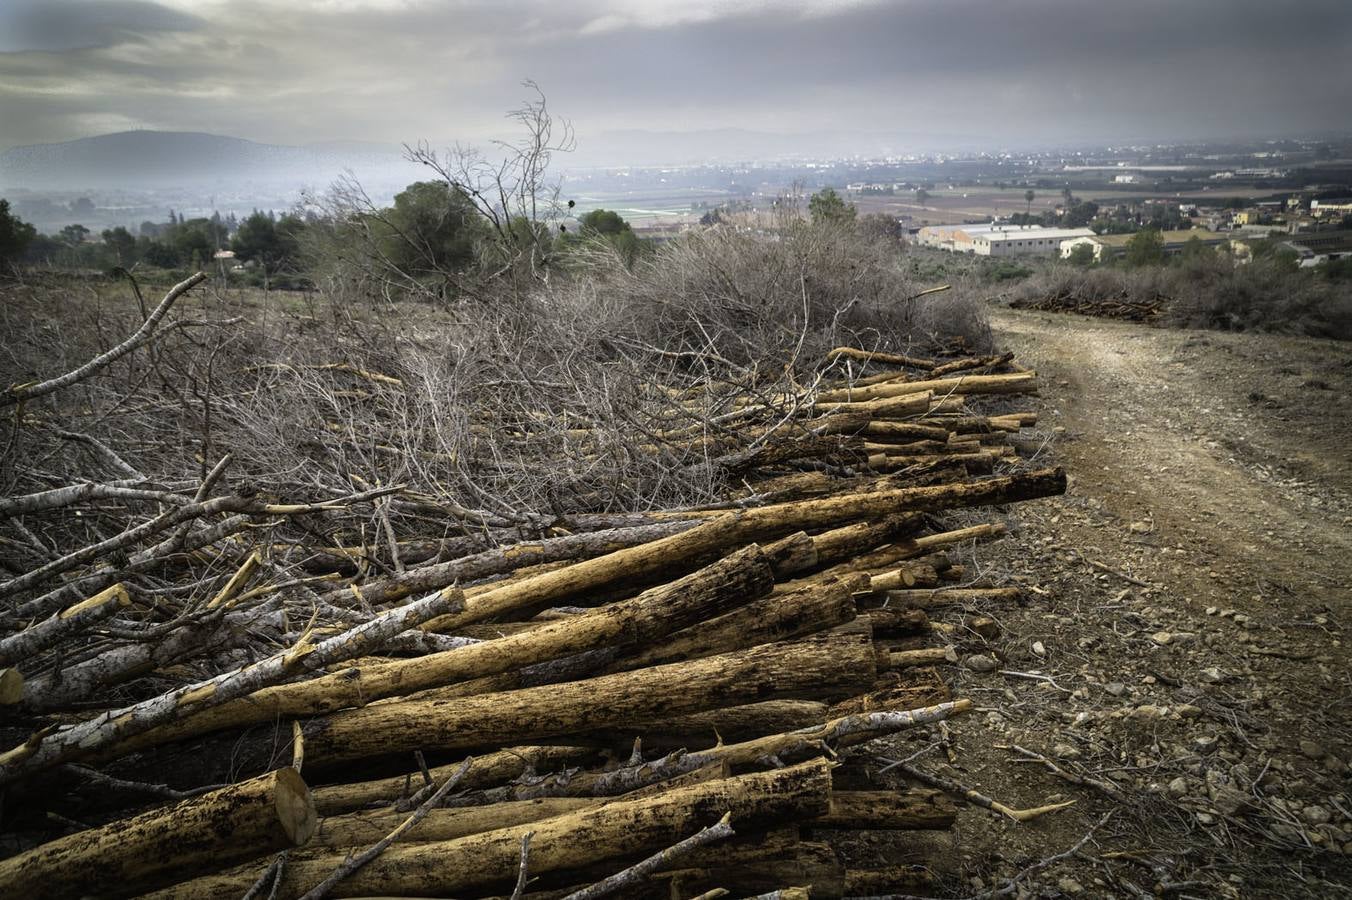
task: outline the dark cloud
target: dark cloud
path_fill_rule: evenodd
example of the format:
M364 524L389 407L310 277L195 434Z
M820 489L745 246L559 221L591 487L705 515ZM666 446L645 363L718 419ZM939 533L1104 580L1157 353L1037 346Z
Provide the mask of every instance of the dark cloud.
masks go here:
M145 0L102 0L98 2L80 2L76 0L8 0L0 9L0 53L31 51L47 52L112 46L137 35L153 32L194 30L204 24L201 18Z
M584 145L613 130L681 131L734 128L786 133L887 133L925 149L957 138L1018 146L1093 140L1196 138L1342 130L1352 101L1352 4L1344 0L1188 0L1143 0L1105 4L1068 0L853 0L765 0L741 5L709 0L599 0L436 3L395 0L168 0L162 3L60 1L26 4L23 30L13 8L0 15L0 48L27 50L0 55L0 145L70 138L118 121L147 127L219 131L264 141L480 139L503 129L502 111L521 99L520 79L538 79L556 109L572 117Z

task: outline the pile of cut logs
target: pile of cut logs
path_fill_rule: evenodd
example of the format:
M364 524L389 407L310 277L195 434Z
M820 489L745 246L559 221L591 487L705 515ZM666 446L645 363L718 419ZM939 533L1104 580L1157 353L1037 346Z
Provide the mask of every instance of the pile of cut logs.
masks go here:
M1059 495L1067 483L1061 470L1032 468L1020 455L1033 413L975 413L982 396L1032 393L1037 378L1003 356L935 361L840 347L827 358L833 375L792 396L739 399L706 428L654 435L654 446L696 447L729 476L726 502L696 509L572 516L538 536L477 551L463 538L387 533L398 566L370 566L361 537L344 530L345 516L412 494L396 485L314 503L277 503L242 485L227 492L217 471L190 489L128 481L86 482L0 500L0 517L20 525L47 515L126 511L122 532L91 531L91 542L0 583L7 610L0 624L0 707L11 749L0 755L7 859L0 860L0 898L143 895L196 898L363 896L548 897L866 896L924 889L924 866L850 867L841 862L830 840L842 831L947 828L956 812L945 792L924 785L893 791L841 789L843 768L872 740L934 725L971 707L947 694L941 670L983 626L930 620L931 613L1017 592L979 582L954 553L1004 533L999 520L953 528L943 514ZM208 568L210 592L180 590Z

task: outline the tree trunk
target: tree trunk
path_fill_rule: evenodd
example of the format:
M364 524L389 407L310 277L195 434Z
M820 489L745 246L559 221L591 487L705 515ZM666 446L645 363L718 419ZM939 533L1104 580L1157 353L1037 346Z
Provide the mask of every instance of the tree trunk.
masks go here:
M483 789L539 772L550 772L563 767L579 764L595 757L597 751L592 747L562 746L514 746L475 757L471 768L457 786L461 790ZM318 787L313 790L314 803L320 815L333 816L374 806L388 805L406 796L406 789L411 792L423 787L421 773L415 773L363 782L337 784ZM458 763L431 768L429 773L435 782L443 781L458 769Z
M333 896L453 895L516 880L523 834L530 831L529 871L536 875L582 867L667 846L716 821L724 813L730 813L735 828L822 814L829 808L830 765L822 758L796 766L675 789L652 797L606 804L597 808L448 841L394 846L335 886ZM185 900L239 897L257 878L261 867L251 867L191 881L152 896ZM282 873L278 898L294 898L321 880L344 861L342 853L290 863Z
M122 753L221 729L271 721L279 718L320 714L434 686L490 676L554 658L599 647L638 646L658 642L673 631L712 617L769 592L774 582L769 563L754 544L684 578L653 589L629 601L544 624L521 633L444 652L403 660L349 667L319 678L272 687L144 735L117 748Z
M915 788L901 791L833 791L829 812L810 823L814 827L860 830L898 830L943 829L950 827L956 816L956 807L941 791L925 788Z
M0 862L0 898L7 900L37 900L84 895L94 886L101 896L130 894L206 870L306 843L315 829L317 815L308 788L295 769L286 768L170 806L161 807L103 827L75 833Z
M427 747L449 750L498 745L621 725L630 721L770 699L810 698L867 689L876 673L872 643L853 638L843 637L758 647L733 653L556 685L446 700L427 700L382 703L343 712L309 723L305 729L307 762L323 765Z

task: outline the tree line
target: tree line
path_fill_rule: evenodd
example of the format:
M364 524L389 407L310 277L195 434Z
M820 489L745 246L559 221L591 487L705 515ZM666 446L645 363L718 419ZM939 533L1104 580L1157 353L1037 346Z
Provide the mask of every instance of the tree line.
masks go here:
M308 269L313 261L313 232L327 231L329 236L370 242L369 250L389 266L419 278L466 271L483 262L485 248L496 237L465 192L443 181L423 181L406 186L389 206L331 216L312 210L283 213L256 211L239 221L234 216L180 217L170 210L167 222L143 222L137 234L122 225L102 231L97 237L84 225L70 224L54 235L42 234L12 212L8 201L0 198L0 272L21 265L103 270L140 266L171 270L206 269L218 260L244 282L277 288L308 287ZM630 265L651 247L615 210L595 209L577 216L573 225L562 225L557 236L546 236L560 255L587 242L600 241L616 250ZM540 225L514 219L507 227L514 232L538 229ZM218 256L223 251L232 251L233 257Z

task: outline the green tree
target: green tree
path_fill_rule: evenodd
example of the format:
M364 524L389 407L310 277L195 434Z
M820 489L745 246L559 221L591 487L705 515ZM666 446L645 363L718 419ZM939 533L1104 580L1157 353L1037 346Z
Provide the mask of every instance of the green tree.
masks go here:
M8 200L0 198L0 275L5 274L23 255L36 236L36 229L30 224L23 221L11 213Z
M1034 189L1029 189L1025 191L1024 196L1026 203L1026 210L1025 215L1031 215L1031 205L1036 196Z
M59 238L71 247L77 247L82 244L90 233L88 228L80 224L72 224L64 227L59 233Z
M305 222L297 216L288 214L276 219L271 215L256 210L240 224L231 243L231 248L239 259L256 264L262 273L265 291L270 285L270 279L278 273L291 270L299 257L301 235L305 228Z
M857 215L857 211L854 205L846 203L833 188L828 187L813 195L809 201L809 211L812 221L817 224L837 222L842 223L853 223Z
M1074 246L1068 257L1068 261L1073 265L1080 267L1086 267L1094 264L1095 260L1094 247L1085 241Z
M1099 214L1099 205L1090 201L1073 204L1068 208L1062 222L1065 227L1077 228L1087 226Z
M1125 254L1127 264L1131 266L1143 266L1161 264L1165 258L1163 235L1158 229L1148 228L1135 233L1126 243Z
M137 255L137 240L124 226L118 226L112 229L104 230L101 234L104 243L115 256L118 266L127 267L134 263Z
M633 231L631 225L616 212L602 209L589 211L579 218L581 236L604 239L615 247L629 268L631 268L646 245Z
M414 276L462 271L474 263L477 242L486 234L479 215L470 199L459 188L453 189L445 180L413 183L395 196L393 206L374 217L373 228L382 252L394 266Z
M185 219L180 217L176 225L170 228L166 237L167 241L173 249L179 265L186 263L192 268L199 269L208 261L212 259L217 249L223 246L225 242L224 226L213 222L206 218Z
M923 207L927 201L931 197L928 191L922 187L915 190L915 196L916 202Z
M598 209L588 212L579 218L580 229L583 235L594 235L613 236L632 231L630 224L614 211Z

